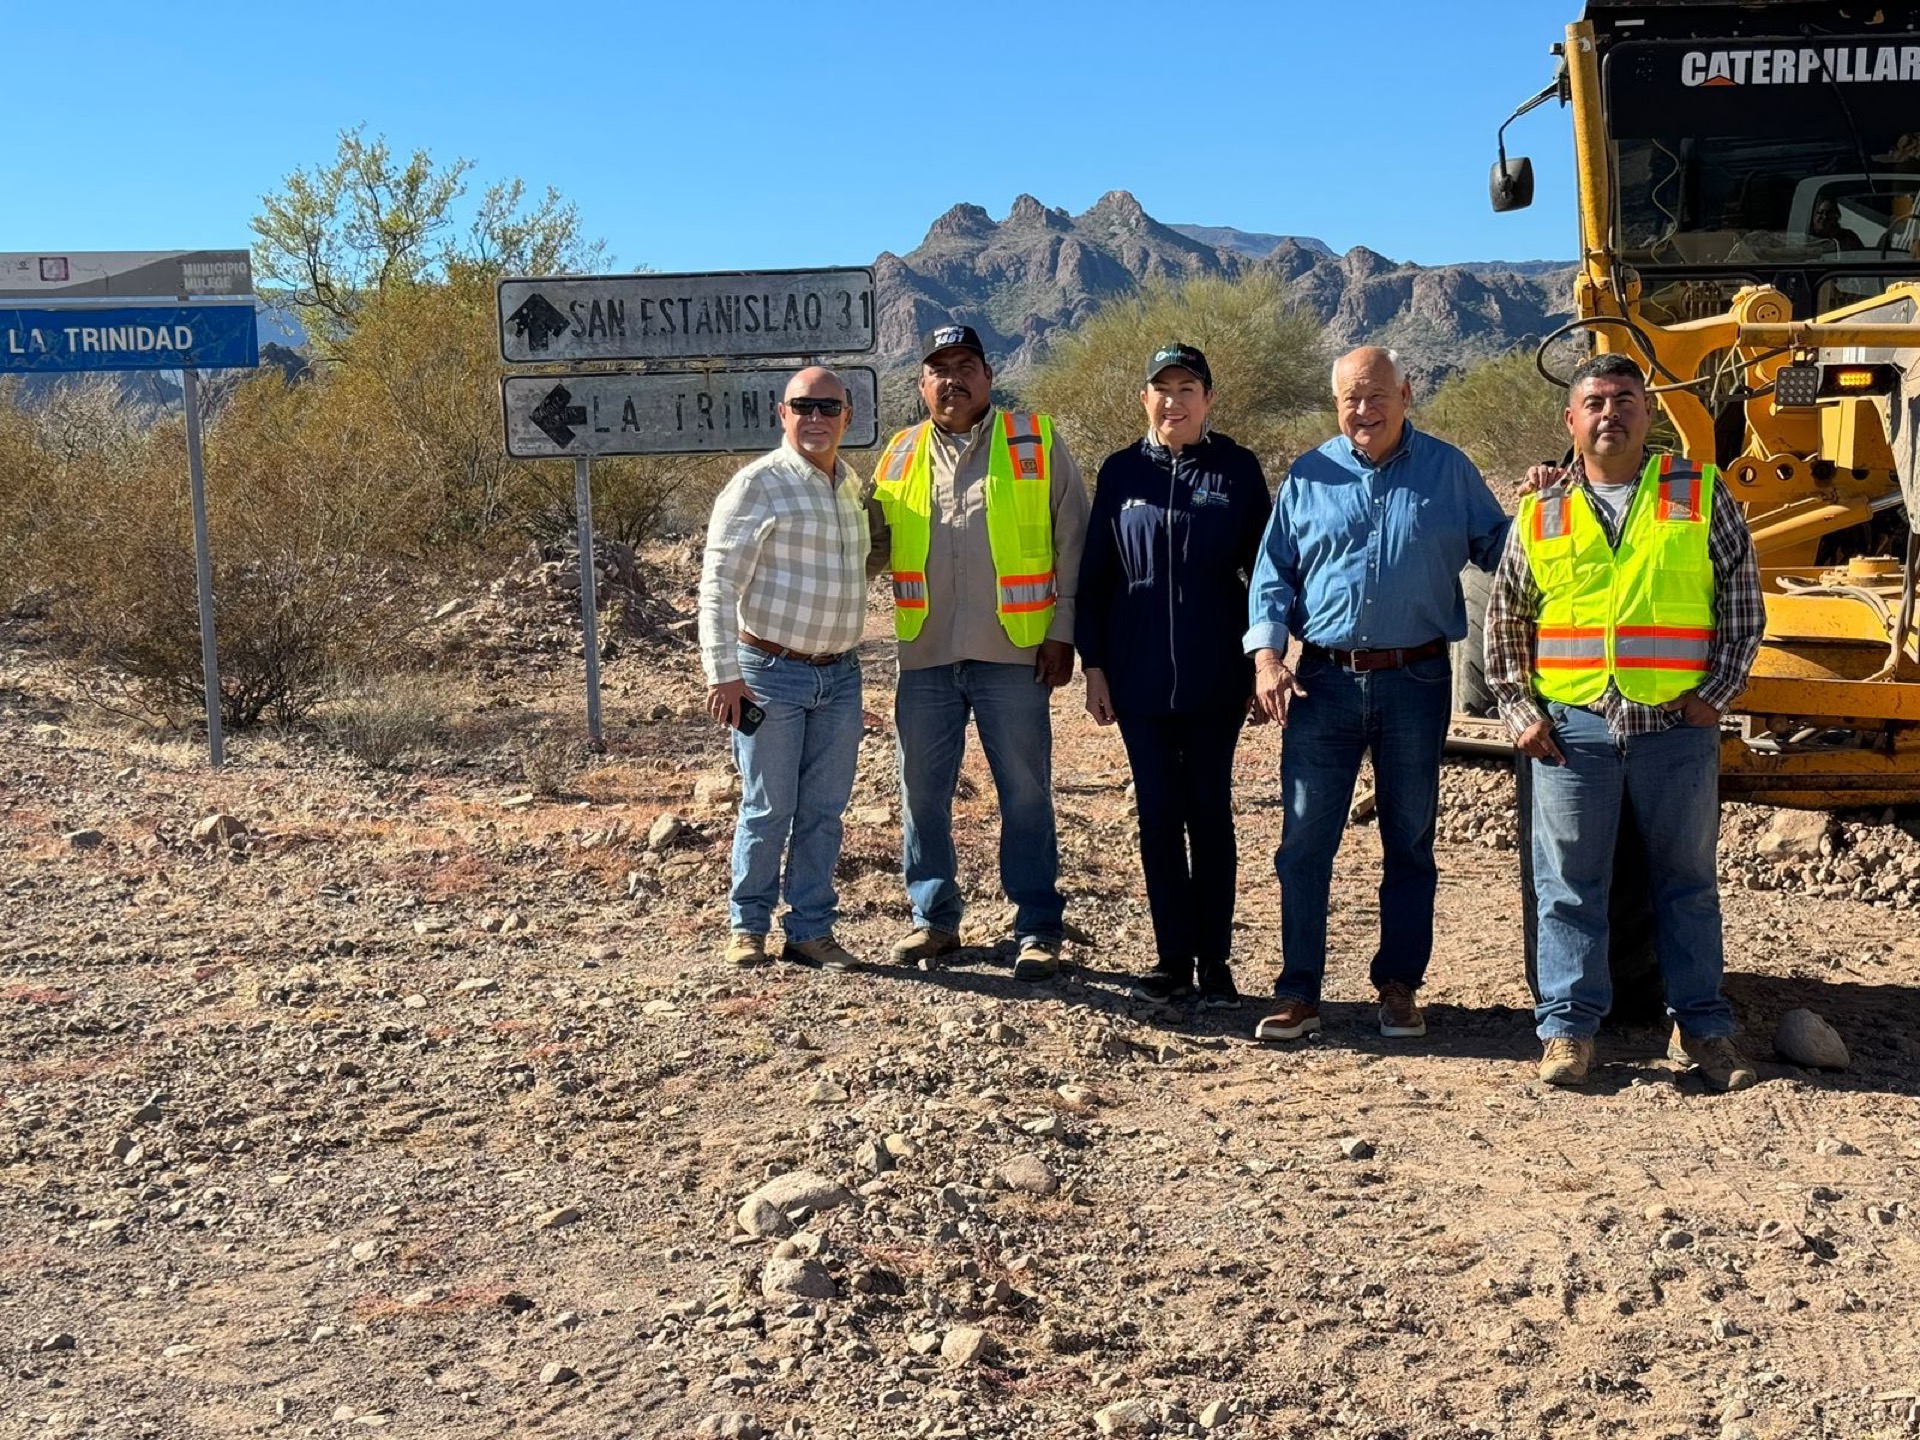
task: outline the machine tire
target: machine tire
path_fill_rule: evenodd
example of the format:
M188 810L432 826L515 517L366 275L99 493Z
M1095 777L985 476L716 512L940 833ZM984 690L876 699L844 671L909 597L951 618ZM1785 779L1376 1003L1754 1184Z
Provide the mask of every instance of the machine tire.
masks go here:
M1485 618L1490 592L1491 576L1471 564L1461 574L1461 585L1466 604L1468 630L1465 639L1452 647L1453 709L1455 713L1480 718L1492 717L1497 710L1485 675Z

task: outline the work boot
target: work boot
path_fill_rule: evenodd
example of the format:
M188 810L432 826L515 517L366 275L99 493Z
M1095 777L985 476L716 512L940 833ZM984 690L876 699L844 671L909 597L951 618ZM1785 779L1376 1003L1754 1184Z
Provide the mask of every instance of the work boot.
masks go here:
M1022 942L1014 965L1013 977L1017 980L1033 983L1054 979L1059 973L1059 940L1032 938Z
M1192 993L1192 965L1188 962L1162 959L1150 970L1134 980L1131 987L1134 994L1152 1001L1167 1003L1183 999Z
M724 959L731 964L743 968L764 964L768 960L765 935L747 932L732 932L724 951Z
M799 942L790 939L786 942L785 953L788 958L798 957L802 963L813 964L826 971L841 973L856 971L862 968L861 962L849 952L830 934Z
M1709 1088L1721 1092L1740 1090L1754 1085L1758 1078L1757 1072L1729 1037L1689 1037L1676 1024L1669 1039L1668 1056L1671 1060L1695 1068Z
M1227 1010L1237 1008L1242 1001L1234 981L1230 967L1225 961L1199 963L1198 969L1199 1006L1205 1010Z
M1422 1037L1428 1032L1423 1013L1416 1001L1414 989L1401 982L1389 981L1378 987L1379 1003L1379 1029L1382 1037L1395 1038Z
M1321 1030L1320 1008L1317 1004L1294 998L1284 998L1275 1012L1262 1019L1255 1027L1254 1038L1265 1041L1293 1040Z
M1588 1078L1594 1056L1595 1044L1591 1038L1555 1037L1546 1041L1538 1072L1539 1078L1546 1083L1562 1086L1579 1086Z
M891 953L895 964L914 966L924 971L935 970L940 957L960 948L960 937L956 932L932 927L915 928L894 945Z

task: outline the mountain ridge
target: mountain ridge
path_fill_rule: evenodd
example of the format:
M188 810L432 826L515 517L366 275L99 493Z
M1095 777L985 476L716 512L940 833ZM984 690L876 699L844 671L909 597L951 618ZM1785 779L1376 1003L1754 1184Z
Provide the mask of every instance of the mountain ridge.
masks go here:
M1022 193L998 222L979 204L958 202L933 220L920 244L903 255L883 251L873 263L879 301L877 347L883 366L910 366L917 360L918 338L934 324L951 319L977 328L999 373L1013 382L1045 360L1055 342L1106 304L1153 282L1272 271L1286 282L1293 297L1325 326L1330 347L1382 343L1398 350L1415 376L1433 384L1470 364L1538 340L1570 317L1572 261L1478 261L1431 267L1396 261L1360 245L1338 254L1318 238L1248 232L1224 226L1168 225L1152 217L1129 191L1113 189L1077 216Z

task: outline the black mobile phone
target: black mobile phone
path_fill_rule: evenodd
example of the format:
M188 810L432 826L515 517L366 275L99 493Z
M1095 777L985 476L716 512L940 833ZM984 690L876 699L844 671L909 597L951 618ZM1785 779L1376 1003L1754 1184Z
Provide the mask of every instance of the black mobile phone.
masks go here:
M766 712L759 704L749 699L741 703L736 728L740 734L750 736L756 731L764 720Z

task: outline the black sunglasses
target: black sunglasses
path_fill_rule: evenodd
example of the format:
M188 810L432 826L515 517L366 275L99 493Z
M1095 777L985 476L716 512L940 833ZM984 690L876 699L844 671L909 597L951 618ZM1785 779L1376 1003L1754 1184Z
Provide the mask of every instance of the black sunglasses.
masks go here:
M846 402L839 399L827 398L820 399L810 398L796 398L783 402L790 411L802 417L818 415L831 418L839 416L846 407Z

